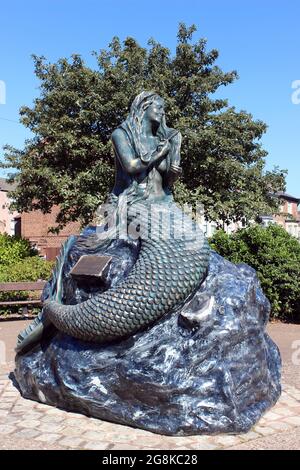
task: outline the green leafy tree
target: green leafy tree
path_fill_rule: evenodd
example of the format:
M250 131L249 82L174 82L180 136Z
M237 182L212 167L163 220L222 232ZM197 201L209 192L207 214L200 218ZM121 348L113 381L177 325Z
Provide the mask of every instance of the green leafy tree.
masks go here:
M221 255L235 263L239 263L243 262L253 267L257 272L264 292L269 299L272 305L272 316L287 320L300 320L300 245L298 240L287 233L285 229L277 225L272 224L266 228L259 225L255 225L240 230L233 234L229 235L221 230L216 232L210 241L211 246Z
M268 172L264 171L266 152L261 145L260 140L267 126L244 111L238 111L224 99L214 99L213 95L220 87L229 85L237 79L236 71L224 72L215 64L218 57L218 50L207 51L206 40L193 41L194 26L179 25L176 54L173 57L169 49L152 39L148 42L148 48L143 48L132 38L127 38L122 44L116 36L107 49L94 54L98 65L96 70L87 67L80 55L73 55L70 60L63 58L56 63L48 63L44 57L34 56L35 73L40 81L40 95L31 107L22 107L20 111L21 121L34 135L21 151L10 146L5 146L5 162L2 166L16 169L10 179L19 183L12 195L15 201L14 207L21 212L39 208L45 213L50 211L53 205L60 205L60 211L57 221L60 228L69 221L80 220L84 225L90 221L96 208L105 198L113 183L114 164L110 136L112 132L126 117L133 98L143 90L154 90L165 99L169 126L179 129L183 135L182 156L183 176L177 183L174 190L177 201L181 203L203 202L208 220L218 220L222 226L231 221L241 220L245 223L263 213L271 213L277 210L277 201L271 194L284 188L285 172L278 169Z

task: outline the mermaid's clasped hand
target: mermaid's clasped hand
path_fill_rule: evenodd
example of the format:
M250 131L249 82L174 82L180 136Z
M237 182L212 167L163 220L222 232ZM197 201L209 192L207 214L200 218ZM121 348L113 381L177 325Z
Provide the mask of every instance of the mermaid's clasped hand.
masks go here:
M169 140L162 140L157 147L157 152L161 155L159 156L164 156L168 154L170 150L170 145Z

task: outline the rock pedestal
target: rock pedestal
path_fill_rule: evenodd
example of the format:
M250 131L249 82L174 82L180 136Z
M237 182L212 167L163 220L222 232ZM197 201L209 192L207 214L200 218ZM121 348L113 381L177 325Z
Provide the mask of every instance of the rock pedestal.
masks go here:
M124 424L167 435L181 435L247 432L268 408L275 404L280 394L280 373L281 363L279 351L265 331L269 316L270 306L260 287L255 271L247 265L234 265L212 252L208 275L205 281L199 288L181 307L165 316L149 328L123 341L102 345L83 342L59 333L43 341L24 355L17 356L15 374L23 396L40 402L114 422Z

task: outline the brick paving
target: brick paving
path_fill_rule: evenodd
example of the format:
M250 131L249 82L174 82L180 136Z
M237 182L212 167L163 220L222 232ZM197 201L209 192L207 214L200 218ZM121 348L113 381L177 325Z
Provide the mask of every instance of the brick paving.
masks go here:
M13 362L0 366L0 449L66 449L129 450L137 449L150 450L207 450L230 449L281 449L300 448L300 389L285 381L283 385L283 392L277 404L263 416L257 425L247 434L231 435L175 437L163 436L149 432L107 422L62 410L22 398L8 376L13 369ZM294 373L299 373L299 366L295 367Z
M272 410L268 411L254 428L246 434L234 435L200 436L178 437L161 436L153 433L106 422L74 413L68 412L29 400L23 399L8 377L8 372L0 374L0 435L6 439L10 437L15 443L19 438L22 442L22 446L29 449L40 449L43 443L43 448L58 449L93 449L106 450L117 449L124 450L129 449L188 450L201 449L205 450L239 448L244 448L245 443L249 443L260 439L266 436L276 435L286 431L293 434L296 428L300 428L300 391L292 386L284 385L281 398Z

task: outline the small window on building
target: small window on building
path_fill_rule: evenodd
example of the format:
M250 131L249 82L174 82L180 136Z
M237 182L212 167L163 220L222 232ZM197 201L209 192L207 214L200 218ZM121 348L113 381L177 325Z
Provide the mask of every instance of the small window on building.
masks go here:
M291 214L293 213L293 207L292 203L289 202L288 205L288 213Z

